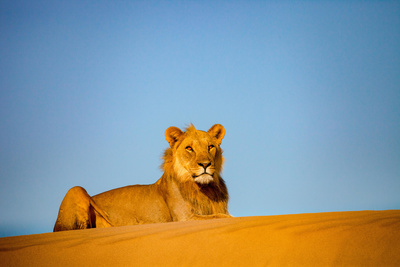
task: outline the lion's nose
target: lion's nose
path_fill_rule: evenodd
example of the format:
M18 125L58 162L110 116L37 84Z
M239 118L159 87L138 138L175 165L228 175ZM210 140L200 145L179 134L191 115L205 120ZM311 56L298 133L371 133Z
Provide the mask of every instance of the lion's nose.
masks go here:
M205 171L211 164L212 163L208 161L206 162L199 162L198 165L203 167Z

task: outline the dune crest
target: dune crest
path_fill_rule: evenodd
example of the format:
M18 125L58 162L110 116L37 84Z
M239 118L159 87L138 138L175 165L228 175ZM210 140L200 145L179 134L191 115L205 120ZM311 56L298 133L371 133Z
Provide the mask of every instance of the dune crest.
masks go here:
M253 217L244 217L198 221L152 224L96 229L79 230L23 236L0 238L0 266L162 266L290 266L400 266L400 210L389 210L387 211L372 211L340 212Z

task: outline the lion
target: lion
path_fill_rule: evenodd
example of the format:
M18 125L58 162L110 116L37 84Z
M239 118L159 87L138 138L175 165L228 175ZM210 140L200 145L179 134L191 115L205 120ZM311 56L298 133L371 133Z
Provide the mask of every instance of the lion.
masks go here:
M222 218L232 217L228 211L228 201L229 197L226 185L221 176L223 161L222 150L220 146L225 134L224 126L216 124L206 132L198 130L191 124L184 132L176 127L169 127L165 132L165 137L170 147L165 150L161 167L164 172L161 178L153 184L147 185L131 185L107 191L91 197L84 188L77 186L70 189L62 201L54 228L54 232L67 230L108 227L155 223Z

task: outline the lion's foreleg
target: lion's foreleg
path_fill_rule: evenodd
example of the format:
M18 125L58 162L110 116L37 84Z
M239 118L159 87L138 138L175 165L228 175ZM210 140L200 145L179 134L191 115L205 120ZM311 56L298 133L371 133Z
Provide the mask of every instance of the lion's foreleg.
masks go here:
M225 214L219 213L218 214L206 215L201 215L193 214L190 218L189 220L206 220L211 219L226 218L230 218L234 217L229 214Z

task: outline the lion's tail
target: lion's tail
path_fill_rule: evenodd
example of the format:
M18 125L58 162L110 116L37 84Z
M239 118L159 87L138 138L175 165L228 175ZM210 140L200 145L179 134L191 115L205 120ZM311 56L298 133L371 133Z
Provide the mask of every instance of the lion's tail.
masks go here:
M93 199L91 197L90 200L90 204L93 209L95 212L97 214L102 217L105 221L106 222L106 226L108 226L112 227L113 225L110 220L109 217L109 215L99 207L97 205Z

